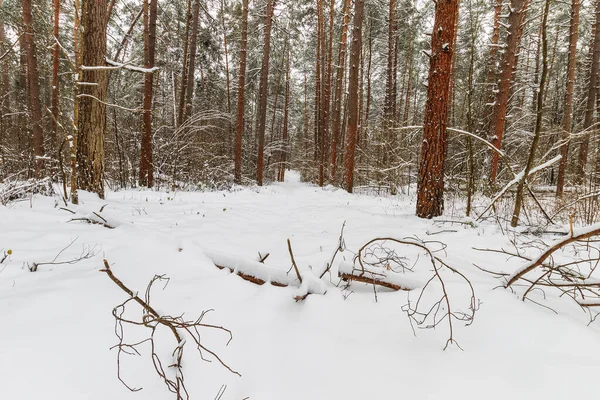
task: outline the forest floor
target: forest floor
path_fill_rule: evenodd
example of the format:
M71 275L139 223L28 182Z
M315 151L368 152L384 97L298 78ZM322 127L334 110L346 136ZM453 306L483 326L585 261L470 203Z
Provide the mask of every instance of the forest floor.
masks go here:
M600 321L588 326L589 316L578 307L551 293L531 293L534 302L524 302L514 293L501 287L501 281L474 267L473 263L492 271L514 272L522 263L502 254L477 251L472 247L497 249L510 246L509 238L493 223L466 224L417 219L411 196L352 195L330 187L324 189L298 182L298 175L292 172L285 183L228 192L176 193L131 190L108 193L106 201L82 192L80 205L68 207L78 215L65 211L53 198L38 196L0 208L0 251L13 250L0 268L0 400L79 400L174 399L154 371L148 343L140 347L141 356L121 357L121 377L132 387L144 389L133 394L117 380L115 321L110 311L129 297L101 271L105 257L114 274L141 297L154 274L166 274L171 280L165 288L157 282L150 302L159 313L193 319L212 308L202 322L231 329L234 338L227 346L228 334L212 329L201 329L201 341L242 377L235 376L205 352L211 363L202 360L190 340L186 346L182 365L191 399L215 399L223 388L222 400L367 399L537 399L598 398L597 382L600 365ZM432 329L413 329L403 309L410 293L378 288L376 299L372 285L355 282L347 289L338 286L337 266L344 259L351 263L355 251L368 240L380 236L415 237L446 243L445 260L471 280L480 305L471 326L454 321L454 337L459 343L443 351L449 332L445 322ZM325 275L326 295L313 294L298 303L293 299L296 288L253 284L228 271L217 269L206 254L213 251L252 261L269 252L265 264L287 271L291 265L286 239L290 238L299 269L321 271L336 249L343 221L346 251L337 257L330 275ZM466 283L448 271L444 276L455 308L464 308ZM157 351L167 357L176 344L167 332L159 331L156 338ZM114 229L70 219L101 210L101 214ZM126 340L137 341L147 337L143 327L125 327ZM130 302L126 315L139 319L140 309ZM74 264L41 264L55 259L55 263L81 258ZM427 292L435 297L440 286L431 286ZM415 266L432 269L420 260ZM28 270L36 263L36 273Z

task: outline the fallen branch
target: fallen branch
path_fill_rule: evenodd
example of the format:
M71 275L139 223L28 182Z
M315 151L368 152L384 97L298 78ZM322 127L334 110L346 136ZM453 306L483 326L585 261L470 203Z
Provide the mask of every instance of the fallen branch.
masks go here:
M122 290L128 294L129 298L113 309L112 313L115 319L115 332L120 343L113 347L118 349L117 360L117 377L130 391L138 391L142 389L129 386L121 377L121 355L140 355L138 348L145 343L149 343L151 347L152 359L155 370L159 376L163 380L169 391L176 395L177 400L190 399L185 384L182 364L183 356L183 350L186 343L186 338L191 338L200 354L202 360L211 361L203 357L203 352L209 354L225 368L235 375L242 376L230 367L214 352L203 345L200 340L199 328L205 328L219 330L227 333L229 336L228 345L232 338L231 331L223 327L204 323L201 321L209 311L205 311L195 320L184 320L182 315L174 317L160 314L150 305L150 296L152 287L155 282L161 281L168 282L168 278L163 275L155 275L148 285L143 299L126 286L123 282L114 275L107 260L103 260L104 268L99 271L104 273ZM167 374L160 357L156 352L155 339L155 333L159 327L163 327L170 331L175 341L175 347L172 353L174 361L169 363L167 367L175 370L174 374ZM132 344L124 343L124 324L144 327L149 329L150 333L148 338ZM126 305L133 301L143 308L143 315L141 320L132 320L125 317Z

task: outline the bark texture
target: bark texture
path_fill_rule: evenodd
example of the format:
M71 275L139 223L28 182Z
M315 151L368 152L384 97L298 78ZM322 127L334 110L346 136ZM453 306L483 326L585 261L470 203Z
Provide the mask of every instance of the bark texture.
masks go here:
M348 122L345 145L344 158L344 175L343 186L350 194L353 189L355 157L358 127L359 109L358 105L359 95L359 71L362 48L362 28L364 12L364 0L356 0L355 3L352 40L351 45L349 81L348 86Z
M77 145L77 188L99 194L100 198L104 198L104 140L106 120L106 113L107 71L101 68L97 69L88 69L83 67L105 67L107 25L106 21L107 11L107 0L83 0L81 13L82 33L81 51L82 59L81 81L86 84L80 86L80 93L78 97L79 108L77 128L78 132Z
M432 36L432 48L431 52L423 136L418 178L416 214L422 218L430 218L442 215L444 207L443 197L444 191L444 165L448 143L446 127L449 104L449 86L451 78L452 55L455 50L452 46L456 35L455 22L458 11L458 0L442 0L437 2L435 10L435 18Z
M234 183L241 184L242 178L242 154L243 144L244 122L245 95L246 73L247 45L248 21L248 0L242 0L242 11L241 32L240 55L238 79L237 113L236 122L236 129L234 163Z

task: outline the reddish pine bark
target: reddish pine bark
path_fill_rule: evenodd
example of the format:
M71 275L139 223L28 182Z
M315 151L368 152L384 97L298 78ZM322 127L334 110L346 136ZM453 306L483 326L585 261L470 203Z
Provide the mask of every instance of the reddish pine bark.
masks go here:
M240 59L238 79L237 115L236 122L235 154L234 157L234 182L241 185L242 171L242 156L244 124L244 116L245 94L247 42L248 18L248 0L242 0L242 13L241 32L240 55Z
M185 113L184 120L188 119L192 114L192 108L193 92L195 80L194 78L195 70L195 65L197 49L197 39L199 26L199 22L200 0L195 0L193 9L192 30L189 46L189 54L187 72L187 84L185 96L186 100L185 105Z
M144 74L144 87L143 104L141 149L139 171L139 182L140 186L153 187L153 161L152 138L152 115L153 93L154 73L150 72ZM145 68L149 69L155 67L156 28L157 10L157 0L144 0L144 50Z
M444 164L448 142L446 128L449 103L449 86L451 78L451 66L454 49L453 45L456 32L456 26L455 22L458 11L459 0L450 0L446 1L438 1L435 8L435 18L432 36L432 46L428 79L427 98L425 112L423 138L418 179L416 214L422 218L430 218L442 215L444 207L443 197L444 191Z
M351 44L349 81L348 86L348 123L345 146L344 157L344 175L343 186L350 194L353 188L356 142L357 141L358 121L359 114L358 103L359 89L358 91L359 79L359 72L360 60L362 49L362 27L364 11L364 0L356 0L355 3L352 40Z
M524 22L530 0L511 0L509 17L508 18L508 36L506 46L501 63L501 71L499 75L498 87L493 108L490 130L493 137L491 142L497 149L501 148L506 119L511 83L517 67L519 45L522 34ZM490 183L494 184L497 176L499 157L497 152L492 151L489 179Z

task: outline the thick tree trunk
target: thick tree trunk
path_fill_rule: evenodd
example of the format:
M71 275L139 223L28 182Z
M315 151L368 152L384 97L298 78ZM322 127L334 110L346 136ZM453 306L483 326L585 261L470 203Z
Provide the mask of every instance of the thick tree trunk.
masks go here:
M104 138L106 121L105 108L107 85L107 71L103 69L92 68L105 66L107 28L106 17L107 4L106 0L83 0L81 13L82 33L81 51L82 55L81 80L85 84L80 86L78 119L77 160L77 187L97 194L104 199Z
M585 133L580 145L577 175L578 184L582 182L584 177L588 159L590 135L589 128L594 124L594 110L598 94L597 89L600 80L598 75L600 64L600 0L596 0L595 21L595 31L593 45L591 50L592 54L592 61L590 71L590 75L587 94L587 100L583 128Z
M152 114L153 96L154 72L146 72L144 75L144 87L143 104L141 149L139 171L139 185L148 187L149 188L153 187L153 160L152 137ZM157 4L158 0L144 0L144 49L145 69L152 69L155 65L156 30L157 8Z
M348 125L345 144L344 159L344 179L343 186L350 194L353 189L355 157L358 124L358 100L359 70L362 47L362 27L364 11L364 0L355 0L352 41L350 51L350 66L348 90Z
M423 136L418 180L416 214L422 218L430 218L442 215L444 207L443 197L444 193L444 164L448 142L446 128L449 103L449 87L451 78L451 64L454 51L453 45L455 36L455 22L458 11L458 0L449 0L447 1L438 1L435 8L435 18L432 36L432 48L430 58Z
M270 47L271 31L274 6L274 0L267 0L266 9L264 34L263 53L259 86L259 93L257 114L256 133L258 137L257 181L258 186L263 186L264 154L265 134L267 106L269 65Z
M36 48L36 40L32 25L32 4L31 0L22 0L23 22L25 30L25 41L27 53L27 61L29 96L29 111L33 126L33 145L35 160L35 177L40 178L44 166L43 158L44 154L44 138L42 124L42 115L38 67Z
M508 18L508 36L506 45L501 64L501 70L499 77L498 86L492 114L490 129L492 137L492 143L497 149L501 148L502 141L505 127L508 104L512 79L517 68L519 44L522 34L524 22L530 0L511 0L509 17ZM497 176L499 157L496 151L492 151L489 179L490 183L494 184Z
M569 43L569 52L567 72L567 79L563 125L561 153L562 157L559 166L557 181L557 186L556 197L562 196L564 188L564 184L568 153L569 143L571 132L571 126L574 82L575 78L576 58L577 43L578 37L579 17L581 0L572 0L571 11L570 36Z
M241 32L240 55L240 59L238 81L237 111L236 126L235 151L234 160L234 182L241 185L242 173L242 158L244 123L245 90L246 74L247 42L248 20L248 0L242 0L242 13Z

